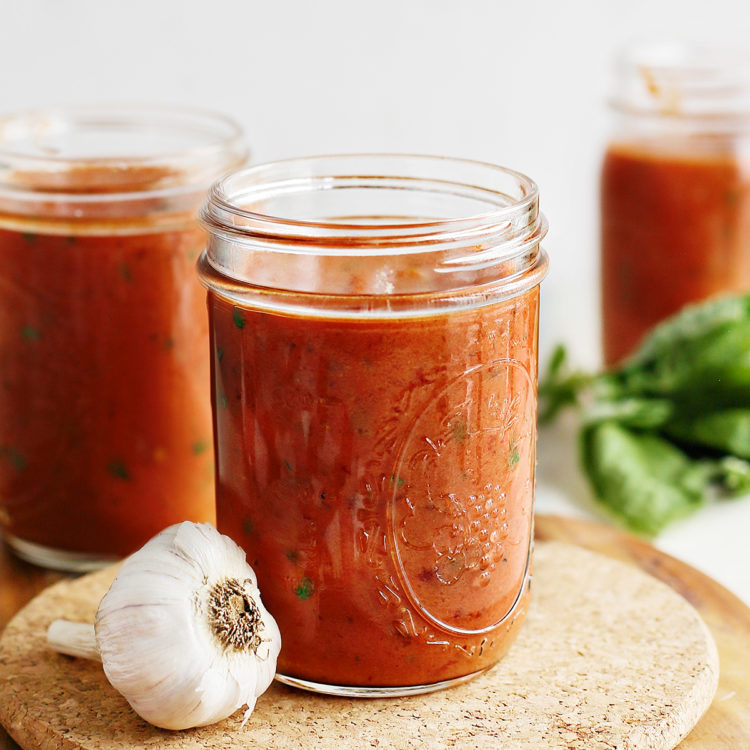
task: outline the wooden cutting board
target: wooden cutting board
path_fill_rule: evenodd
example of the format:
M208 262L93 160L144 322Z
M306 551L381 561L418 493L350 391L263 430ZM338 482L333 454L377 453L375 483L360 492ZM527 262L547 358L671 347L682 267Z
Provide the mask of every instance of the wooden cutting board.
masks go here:
M537 522L537 539L562 539L631 561L670 584L696 606L714 634L722 661L721 681L714 702L696 728L680 745L680 749L709 750L750 747L750 611L738 600L711 580L644 543L601 525L563 519L540 517ZM432 717L439 725L444 713L452 711L457 722L452 725L453 744L436 745L451 738L444 733L434 737L432 746L468 747L501 746L485 737L482 742L469 740L471 730L460 726L461 717L487 728L487 717L482 715L482 705L471 705L478 697L489 692L497 697L497 680L502 673L494 671L465 687L430 697L408 699L404 706L385 701L389 714L398 714L405 723L402 728L413 733L427 731L411 724L415 716ZM315 699L277 685L264 704L260 703L255 717L267 719L282 705L287 713L302 712L304 721L325 727L327 719L324 715L316 716L315 712L332 699ZM199 734L150 736L157 746L224 747L224 741L242 747L231 727L223 723L218 737L204 744L191 744ZM349 728L340 725L335 741L341 748L369 746L355 730L362 706L376 704L360 701L351 709L336 701L337 714L343 710L350 723ZM68 734L68 740L59 735L52 744L24 744L26 748L51 747L98 747L102 745L71 744L75 739ZM100 684L97 670L81 667L95 693L107 691L106 684ZM590 737L576 744L575 732L571 731L569 748L597 748ZM387 726L382 725L377 732L381 747L401 746L388 741ZM149 739L148 728L135 720L138 731L132 737L132 741ZM121 701L118 709L125 712L126 722L133 722L126 705ZM4 586L2 563L0 559L0 593ZM291 747L305 747L298 738ZM1 706L0 713L8 714L7 706ZM278 744L267 743L268 747L284 747ZM520 744L519 748L538 745ZM452 696L446 704L445 695ZM577 728L580 740L582 728ZM263 704L270 710L264 713ZM334 720L330 728L338 726Z

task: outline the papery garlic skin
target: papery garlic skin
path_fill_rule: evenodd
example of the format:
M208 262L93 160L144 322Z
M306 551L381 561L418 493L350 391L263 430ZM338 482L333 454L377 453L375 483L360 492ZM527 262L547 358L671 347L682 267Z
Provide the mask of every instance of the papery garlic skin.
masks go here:
M95 623L96 638L105 672L111 684L124 695L135 711L148 722L167 729L182 729L215 723L247 705L245 720L273 679L281 640L276 622L262 605L254 572L246 562L243 550L211 525L186 522L166 529L124 562L112 586L100 604ZM246 612L242 612L243 599L234 596L239 626L246 622L248 601L255 607L260 620L257 649L239 649L223 642L212 626L210 612L211 592L225 581L234 581L244 591Z

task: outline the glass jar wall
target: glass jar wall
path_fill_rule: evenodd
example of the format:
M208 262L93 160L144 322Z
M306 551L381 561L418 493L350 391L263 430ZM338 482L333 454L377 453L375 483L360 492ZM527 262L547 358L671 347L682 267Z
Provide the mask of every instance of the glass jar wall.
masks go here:
M750 60L723 52L675 45L652 45L631 50L619 61L617 92L613 102L618 121L603 162L601 185L601 270L604 362L611 366L632 351L649 328L688 304L720 294L750 291Z
M208 328L203 291L193 268L206 239L195 217L209 184L226 170L244 163L245 149L238 126L220 116L196 111L154 107L102 107L96 106L24 113L0 118L0 518L3 534L16 553L38 564L69 569L91 569L133 551L167 525L181 520L210 521L215 517L209 391Z
M202 217L212 236L198 267L209 290L218 526L243 546L257 574L264 600L280 626L284 643L278 666L281 680L310 690L351 695L392 695L429 690L467 678L493 665L505 653L522 621L527 604L534 482L539 284L547 265L539 244L546 231L535 184L520 174L489 165L440 158L372 155L304 159L252 168L230 176L214 186Z

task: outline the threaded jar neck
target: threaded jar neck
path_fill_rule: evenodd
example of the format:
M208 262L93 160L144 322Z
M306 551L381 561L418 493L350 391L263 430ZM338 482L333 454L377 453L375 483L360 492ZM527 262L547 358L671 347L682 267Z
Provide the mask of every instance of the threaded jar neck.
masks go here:
M364 154L305 158L251 167L225 177L213 186L200 217L212 236L200 267L208 285L238 295L260 288L280 292L394 299L400 295L439 294L485 284L510 283L543 265L540 244L548 226L539 210L539 193L534 181L517 172L481 162L428 156Z
M39 217L69 221L123 218L152 214L196 211L210 185L218 176L245 163L247 153L241 128L231 120L219 114L187 108L151 105L82 105L51 109L40 109L0 117L0 211L7 216Z
M679 119L696 129L728 130L750 128L750 56L746 51L717 48L694 44L663 42L635 46L622 53L617 61L615 91L611 102L614 109L624 114L643 117Z

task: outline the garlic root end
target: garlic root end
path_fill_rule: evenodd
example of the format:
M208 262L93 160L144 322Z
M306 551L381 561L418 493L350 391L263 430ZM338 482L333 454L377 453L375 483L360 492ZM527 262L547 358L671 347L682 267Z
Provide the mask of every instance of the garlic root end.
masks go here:
M50 648L59 653L101 662L101 658L95 637L94 626L86 623L78 623L65 620L55 620L49 626L47 632L47 641Z

